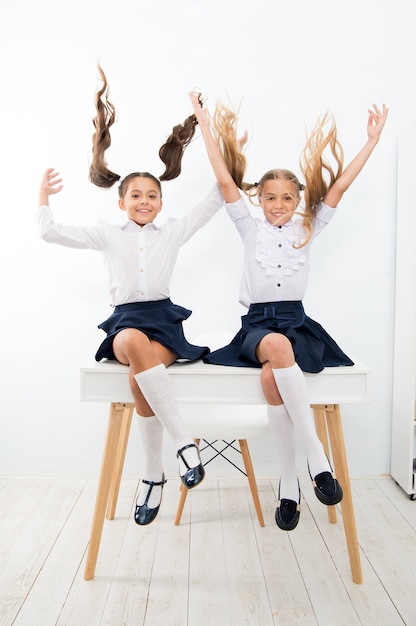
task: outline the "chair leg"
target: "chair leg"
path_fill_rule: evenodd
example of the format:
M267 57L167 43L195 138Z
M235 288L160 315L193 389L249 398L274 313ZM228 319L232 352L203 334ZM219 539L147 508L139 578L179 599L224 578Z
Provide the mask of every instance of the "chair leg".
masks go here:
M180 496L178 505L174 522L174 525L179 525L180 523L183 510L188 493L188 489L181 483L180 490ZM200 442L200 439L194 439L195 442L198 446Z
M242 456L253 500L259 523L261 527L265 526L261 505L258 495L258 491L253 467L247 441L244 439L239 441L240 449ZM188 491L182 484L180 490L180 496L175 519L174 524L179 526ZM195 439L196 443L199 444L200 439Z
M343 498L341 502L341 508L346 539L349 556L353 582L358 584L362 584L363 580L356 527L349 473L339 405L329 405L325 407L326 418L336 474L343 489Z
M182 514L186 499L188 491L183 484L181 484L180 489L180 496L178 505L174 522L175 526L180 524Z
M326 418L325 405L312 405L315 420L316 428L318 436L321 441L328 459L330 459L330 449L328 440L328 436L326 422ZM329 522L335 524L337 521L336 506L331 505L327 507L328 518Z
M248 444L246 439L240 439L239 443L246 472L253 500L259 523L261 527L265 526L262 510L258 495L258 491L253 467L249 450Z
M109 521L114 519L118 497L121 479L125 458L131 423L134 406L134 404L126 404L118 403L123 412L119 442L115 459L112 479L110 489L106 517Z
M119 443L121 427L124 411L124 406L117 403L111 403L106 437L97 492L93 519L84 575L84 580L91 580L94 576L97 558L100 544L105 515L107 507L109 494L113 473L116 454Z

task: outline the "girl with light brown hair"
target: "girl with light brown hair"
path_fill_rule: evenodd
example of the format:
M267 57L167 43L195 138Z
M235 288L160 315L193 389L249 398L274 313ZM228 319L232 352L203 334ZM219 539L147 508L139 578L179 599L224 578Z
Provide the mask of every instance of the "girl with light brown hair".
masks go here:
M303 371L316 373L327 367L354 364L321 326L306 315L302 303L307 285L310 245L332 218L344 193L359 174L378 142L389 111L383 103L381 111L376 105L369 112L366 144L344 170L342 148L338 141L336 123L327 115L320 119L308 140L301 157L300 167L305 182L301 183L294 173L285 169L274 169L265 173L256 184L244 182L246 159L242 149L247 137L237 140L237 115L230 109L218 103L212 119L212 131L208 111L200 108L196 94L190 93L194 109L212 166L225 199L227 210L244 243L244 265L239 302L249 310L242 318L242 326L230 344L207 355L203 361L213 364L261 368L261 382L266 401L270 426L276 442L280 464L279 502L275 514L275 522L283 530L293 530L299 522L301 496L295 460L295 433L299 437L305 453L316 496L325 505L335 505L342 500L342 488L335 477L316 432ZM246 196L263 210L264 219L253 217L245 200ZM335 163L335 171L326 158L327 148Z

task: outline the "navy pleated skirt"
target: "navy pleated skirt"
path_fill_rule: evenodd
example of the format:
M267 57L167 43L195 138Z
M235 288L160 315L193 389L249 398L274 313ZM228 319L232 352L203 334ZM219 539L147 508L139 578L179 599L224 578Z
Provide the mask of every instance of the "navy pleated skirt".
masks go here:
M105 358L115 360L113 349L113 340L117 333L124 329L133 328L140 330L148 337L160 343L177 355L177 360L196 361L209 353L209 348L194 345L189 343L184 336L182 322L190 316L192 311L178 305L173 304L169 298L164 300L125 304L116 306L111 316L97 327L107 332L107 337L101 344L94 358L99 361Z
M275 332L285 335L290 341L294 350L295 359L302 371L312 373L319 373L324 367L349 366L355 363L346 355L320 324L306 315L301 301L283 301L252 304L249 308L248 313L241 318L242 326L230 344L212 352L203 358L204 362L217 365L222 365L246 367L262 367L256 356L256 349L259 343L267 334Z

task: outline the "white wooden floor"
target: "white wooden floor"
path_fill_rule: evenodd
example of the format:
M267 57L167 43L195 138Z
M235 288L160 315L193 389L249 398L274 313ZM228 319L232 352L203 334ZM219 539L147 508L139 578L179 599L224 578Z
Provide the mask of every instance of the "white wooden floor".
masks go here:
M0 626L229 626L315 625L324 626L355 625L376 626L416 625L416 505L389 477L353 479L352 486L364 577L364 585L352 583L342 524L330 525L327 520L326 508L315 499L309 479L301 480L303 496L300 524L294 532L284 533L274 523L277 480L258 479L259 492L266 523L264 528L259 527L245 478L207 479L189 494L180 527L174 526L173 521L178 496L179 478L171 477L166 485L161 510L155 522L144 528L137 527L132 518L137 479L123 478L116 519L105 523L95 579L87 582L82 578L97 483L91 479L0 477Z

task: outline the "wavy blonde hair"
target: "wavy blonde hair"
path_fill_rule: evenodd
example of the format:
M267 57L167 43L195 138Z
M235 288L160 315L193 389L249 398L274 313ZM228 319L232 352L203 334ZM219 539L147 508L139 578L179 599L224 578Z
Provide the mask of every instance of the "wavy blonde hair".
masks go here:
M327 113L320 117L308 138L300 156L300 168L306 184L301 183L297 176L291 171L286 169L276 169L270 170L263 175L258 183L250 183L244 180L246 165L246 158L242 151L242 147L237 138L237 112L218 101L213 116L213 131L218 145L224 157L227 167L237 186L245 192L252 204L257 204L253 199L261 197L263 187L266 181L284 179L293 184L296 197L300 198L300 192L304 190L304 199L302 211L302 224L306 232L306 240L297 247L304 247L311 239L313 228L312 222L316 214L316 209L330 188L342 173L344 159L342 147L337 138L337 130L335 120ZM324 155L328 147L335 164L335 170Z

